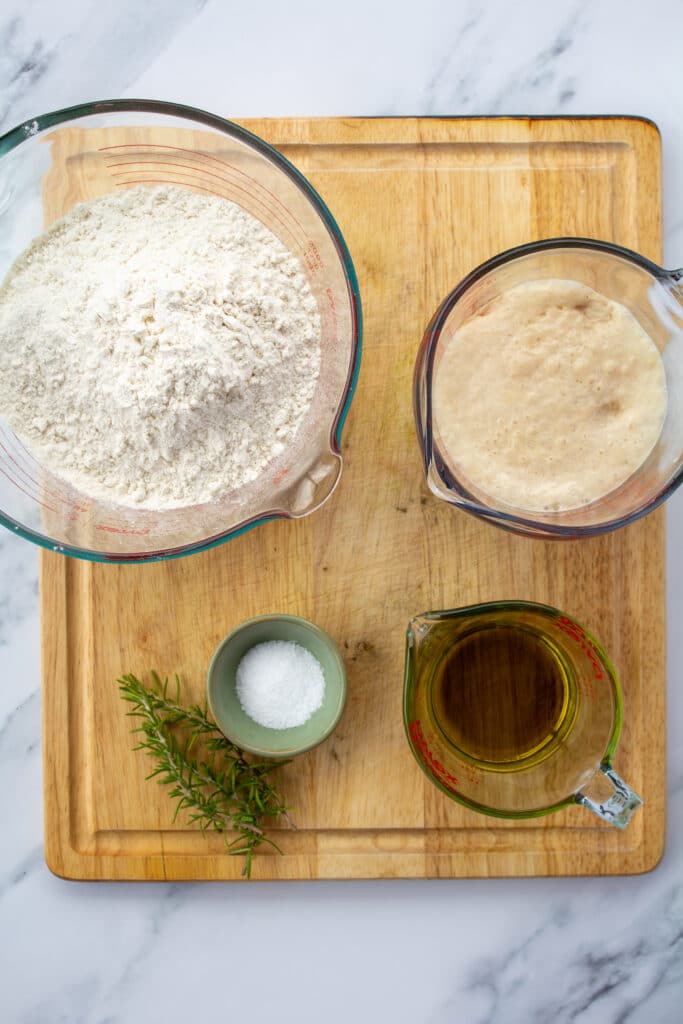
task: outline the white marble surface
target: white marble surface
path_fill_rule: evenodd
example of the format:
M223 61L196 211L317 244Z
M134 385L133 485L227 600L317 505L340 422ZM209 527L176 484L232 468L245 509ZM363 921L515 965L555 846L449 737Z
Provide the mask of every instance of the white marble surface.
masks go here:
M394 1024L546 1024L657 1024L682 1020L683 993L683 699L680 693L683 535L681 491L668 507L669 713L669 832L666 856L654 874L632 878L556 880L257 885L130 885L65 883L53 877L43 864L36 550L3 532L0 536L0 1019L3 1024L129 1024L196 1019L317 1022L390 1021ZM121 0L113 7L91 0L4 0L0 6L0 130L37 113L80 101L124 95L178 100L231 116L315 114L625 113L646 115L658 122L664 139L666 264L683 264L683 7L678 0L580 2L423 0L419 3L349 0L333 9L313 2L243 4L205 0Z

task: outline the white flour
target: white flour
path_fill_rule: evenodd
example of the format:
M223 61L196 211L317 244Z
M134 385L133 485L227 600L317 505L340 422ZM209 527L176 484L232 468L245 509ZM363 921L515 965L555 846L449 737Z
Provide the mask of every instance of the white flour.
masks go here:
M316 301L296 258L260 222L231 202L173 187L148 188L140 186L78 206L34 243L12 268L0 291L0 411L36 457L88 495L129 505L162 508L208 501L252 481L293 438L313 397L320 364L320 322Z

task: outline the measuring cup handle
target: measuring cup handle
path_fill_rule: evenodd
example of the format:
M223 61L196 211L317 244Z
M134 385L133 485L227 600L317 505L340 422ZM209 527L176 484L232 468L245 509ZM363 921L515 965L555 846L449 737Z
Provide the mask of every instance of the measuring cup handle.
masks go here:
M625 828L634 812L644 801L613 771L609 765L600 765L600 771L609 781L613 787L613 791L607 799L593 799L586 790L579 791L576 795L577 802L586 807L603 820L619 828ZM588 787L588 790L596 783L592 780Z
M678 304L683 304L683 268L682 268L670 271L667 271L667 276L670 290Z

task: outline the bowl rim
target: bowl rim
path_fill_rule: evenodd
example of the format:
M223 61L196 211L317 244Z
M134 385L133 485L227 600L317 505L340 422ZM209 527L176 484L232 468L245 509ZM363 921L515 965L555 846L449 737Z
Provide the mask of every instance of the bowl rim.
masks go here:
M358 279L351 255L338 224L324 200L304 175L279 151L257 135L233 121L192 106L168 101L132 98L91 101L63 108L26 119L0 136L0 159L20 145L63 123L101 114L114 113L146 113L180 118L209 127L237 139L258 152L282 171L308 199L327 230L337 253L346 282L351 318L351 353L346 380L330 429L330 451L339 458L339 472L333 485L320 503L305 514L317 511L336 489L342 472L341 443L343 429L357 385L362 351L362 311ZM273 519L295 519L301 516L283 509L267 509L219 534L186 545L155 551L124 553L102 551L59 542L27 526L0 510L0 523L14 533L46 549L88 561L116 564L140 563L168 560L211 549Z
M433 622L501 611L529 611L552 619L563 618L578 626L589 642L595 646L608 672L614 699L614 718L609 738L599 764L595 770L596 775L601 766L611 768L621 738L624 719L624 695L621 680L613 661L600 639L572 615L546 603L514 598L479 602L455 608L425 611L412 616L408 623L405 636L403 696L402 704L404 732L413 757L427 778L450 799L475 812L496 818L520 821L542 817L579 803L578 797L582 787L546 807L511 811L497 808L478 802L451 789L428 768L411 731L414 692L415 688L414 667L415 628L425 622Z
M337 726L343 714L346 703L348 684L345 664L338 645L328 633L315 623L301 616L284 613L269 613L245 619L223 637L212 653L206 673L206 696L209 709L221 732L241 749L250 753L273 760L283 760L306 752L318 746L328 738ZM297 623L318 636L329 650L337 666L339 681L339 700L334 714L325 729L312 741L280 752L273 752L270 748L244 744L231 736L224 729L214 709L211 697L212 681L216 676L216 666L224 649L240 634L245 630L263 622L283 622ZM273 731L255 722L259 729L266 731Z
M477 281L504 265L527 256L554 250L594 251L614 257L639 267L664 286L677 272L671 272L636 251L608 241L577 236L559 236L542 239L512 247L497 253L471 270L442 300L425 329L416 361L413 382L413 408L423 468L430 489L437 497L459 509L509 531L545 539L572 539L595 536L616 530L642 518L661 505L683 481L683 464L662 489L627 513L585 526L557 523L558 513L546 517L527 518L520 509L519 514L488 506L475 499L460 481L456 470L448 466L434 441L432 427L431 386L436 348L444 326L453 308ZM424 424L420 413L422 377L426 396Z

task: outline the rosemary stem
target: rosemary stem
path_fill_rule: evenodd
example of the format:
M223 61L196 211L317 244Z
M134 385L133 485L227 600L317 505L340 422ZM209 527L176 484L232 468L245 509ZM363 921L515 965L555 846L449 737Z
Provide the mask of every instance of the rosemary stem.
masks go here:
M153 671L151 687L145 686L135 675L129 674L118 679L121 697L131 705L129 715L140 722L134 730L139 739L138 748L144 750L155 762L150 776L170 788L170 797L176 801L175 816L182 810L188 811L190 823L197 823L202 831L212 830L223 834L229 854L245 854L244 874L250 877L253 853L262 842L277 847L264 833L259 821L263 816L284 820L292 827L284 801L268 778L276 766L265 762L250 763L242 750L224 736L205 710L196 705L185 707L179 703L179 681L176 676L177 700L168 697L168 679L163 680ZM178 743L177 732L184 734L185 744ZM208 747L209 757L202 759L200 752Z

